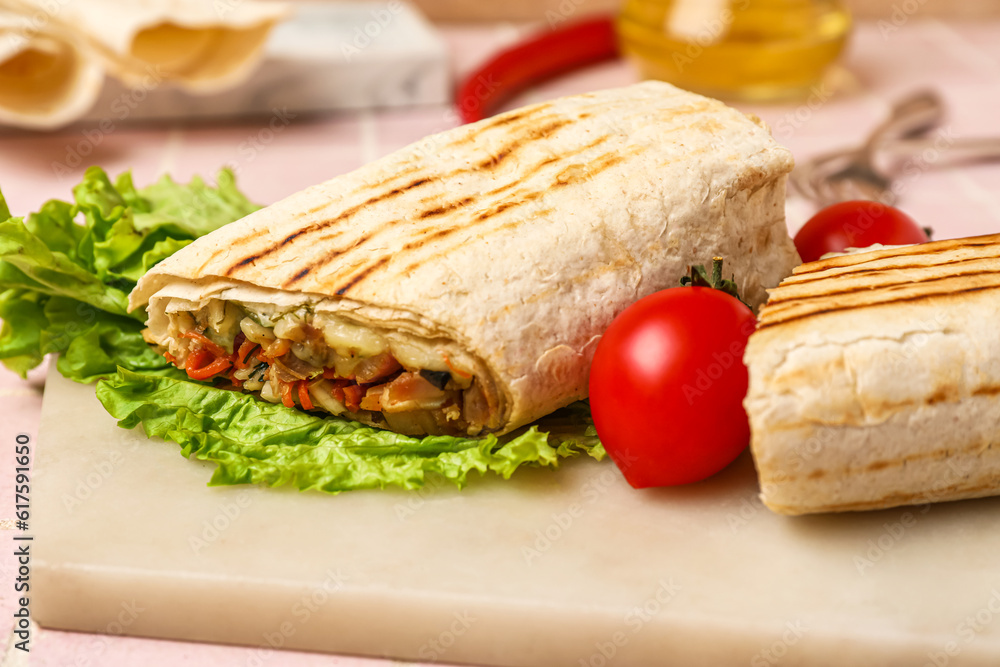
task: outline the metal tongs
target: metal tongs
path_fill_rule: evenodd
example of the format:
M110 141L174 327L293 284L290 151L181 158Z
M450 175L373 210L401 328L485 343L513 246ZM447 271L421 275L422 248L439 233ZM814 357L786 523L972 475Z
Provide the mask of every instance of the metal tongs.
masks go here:
M1000 138L964 138L951 136L941 129L932 136L932 131L939 128L945 117L945 106L939 95L927 89L907 96L893 105L889 118L877 126L861 146L820 155L796 166L790 177L790 183L799 194L822 206L853 199L869 199L893 206L903 188L898 178L902 172L919 173L944 161L950 163L1000 159Z

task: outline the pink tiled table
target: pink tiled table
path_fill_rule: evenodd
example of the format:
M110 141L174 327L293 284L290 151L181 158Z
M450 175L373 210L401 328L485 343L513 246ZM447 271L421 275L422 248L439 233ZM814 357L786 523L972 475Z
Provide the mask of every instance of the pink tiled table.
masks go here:
M257 202L267 203L353 168L454 123L448 109L441 107L377 113L367 112L326 117L294 117L266 142L261 122L223 123L190 127L121 127L98 142L89 141L79 128L51 135L0 134L0 184L15 215L33 210L49 197L66 197L88 164L98 164L115 173L131 167L136 183L147 183L166 171L183 181L195 174L209 175L226 163L236 168L241 187ZM776 137L800 158L853 143L884 116L893 97L925 85L939 90L951 108L946 130L953 136L1000 136L996 123L1000 101L1000 24L954 24L914 19L886 35L876 24L861 24L855 32L843 72L833 89L818 89L808 102L794 105L747 108L771 123ZM55 631L35 628L29 663L20 651L8 651L2 665L62 666L205 665L224 667L273 664L289 667L347 666L354 667L401 664L389 661ZM941 162L908 178L900 205L940 238L1000 232L1000 164L948 167ZM27 382L0 368L0 470L10 470L16 433L37 434L45 369L33 371ZM458 74L469 70L498 47L517 38L524 28L509 26L445 28ZM632 82L636 77L623 62L593 67L531 91L511 105ZM15 570L11 532L0 530L0 648L6 646L11 631L12 585ZM0 473L0 520L13 515L12 473ZM803 202L789 202L789 225L799 225L811 211Z

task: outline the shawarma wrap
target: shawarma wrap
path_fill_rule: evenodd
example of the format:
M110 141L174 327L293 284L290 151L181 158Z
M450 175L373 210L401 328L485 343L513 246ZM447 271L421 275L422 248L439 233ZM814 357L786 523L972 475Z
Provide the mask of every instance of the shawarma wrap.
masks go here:
M77 0L58 2L47 0L0 0L0 10L18 16L62 40L86 44L86 56L128 85L138 87L165 82L172 82L192 92L211 93L238 84L249 75L260 59L270 30L291 13L287 3L252 0L130 0Z
M0 124L39 129L50 129L64 125L82 116L95 102L103 84L105 74L103 66L88 54L84 43L74 36L51 30L46 24L38 25L29 17L0 10Z
M880 249L803 264L775 290L761 312L758 330L750 337L745 356L750 382L745 405L751 424L751 447L760 478L762 500L770 509L785 514L877 509L1000 494L1000 260L1000 234Z
M331 412L408 434L503 434L587 395L588 370L596 344L613 317L639 298L677 283L688 267L722 255L752 307L800 261L784 225L785 179L793 164L789 152L775 143L763 123L717 102L656 81L529 106L435 135L355 171L307 189L198 240L147 272L130 296L131 308L148 307L147 339L193 376L226 377L267 400Z

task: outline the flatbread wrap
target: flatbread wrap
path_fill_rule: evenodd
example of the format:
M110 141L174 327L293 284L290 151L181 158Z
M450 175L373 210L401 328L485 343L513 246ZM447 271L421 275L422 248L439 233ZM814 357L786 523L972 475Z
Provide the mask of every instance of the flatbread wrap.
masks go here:
M773 292L761 312L758 330L750 337L745 356L750 380L745 405L751 424L751 447L760 477L762 502L774 511L787 514L876 509L1000 494L1000 336L1000 234L876 250L830 258L802 265Z
M254 0L220 0L213 2L198 0L149 0L126 2L118 0L73 0L69 2L52 2L48 0L0 0L0 8L31 20L32 25L43 24L46 31L65 39L86 43L88 57L128 85L139 88L170 82L196 93L212 93L234 86L246 79L260 60L271 28L290 15L290 6L285 3Z
M723 256L743 295L754 307L799 261L784 222L785 179L793 164L789 152L775 143L763 123L717 102L656 81L533 105L435 135L355 171L307 189L198 240L147 272L129 298L132 308L148 307L147 339L194 375L216 370L267 400L327 411L408 434L503 434L586 396L589 366L597 341L612 319L631 303L655 291L676 285L689 266Z
M93 105L102 88L105 74L103 66L88 54L85 44L74 35L51 30L48 25L35 22L31 17L5 11L0 7L0 124L36 129L51 129L63 126L79 118Z

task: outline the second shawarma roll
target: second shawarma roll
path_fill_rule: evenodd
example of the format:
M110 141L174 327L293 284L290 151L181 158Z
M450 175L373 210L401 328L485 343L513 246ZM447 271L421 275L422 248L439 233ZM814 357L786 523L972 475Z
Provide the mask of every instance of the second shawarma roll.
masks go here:
M202 238L147 272L129 298L133 308L148 306L147 339L193 377L226 377L242 389L291 406L320 409L406 434L503 434L587 395L587 378L596 343L615 316L641 297L676 284L689 267L722 255L752 307L799 262L784 222L785 179L793 164L789 152L774 142L764 124L716 101L656 81L529 106L433 136L355 171L310 188Z
M794 514L876 509L995 495L1000 491L1000 326L1000 234L895 247L879 247L804 264L772 291L745 354L750 380L745 405L752 431L751 448L760 477L762 502L777 513Z
M50 129L64 125L82 116L94 104L104 80L105 72L100 62L88 53L86 45L78 37L59 31L55 32L25 16L0 10L0 124L37 129Z

